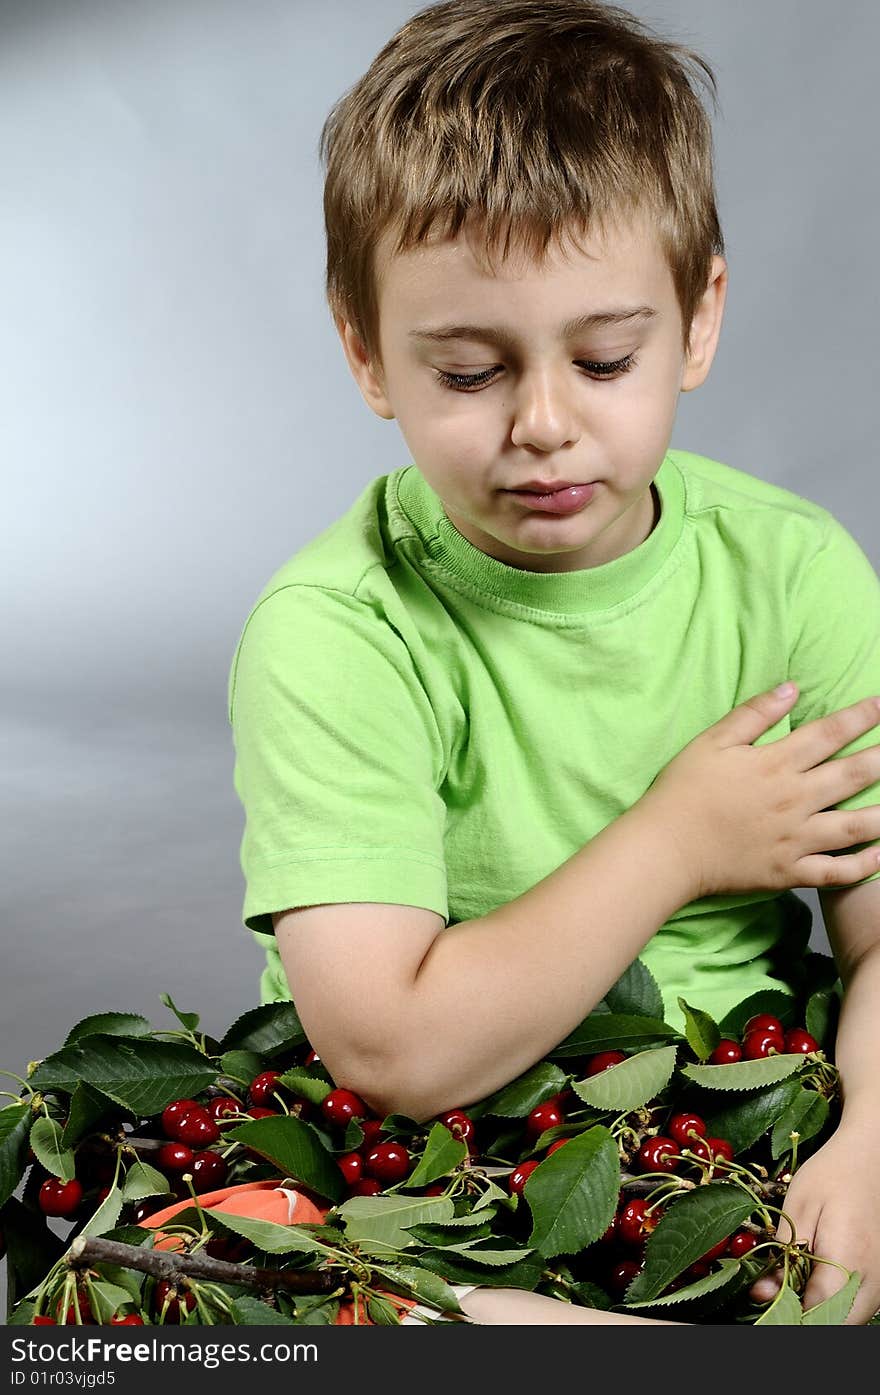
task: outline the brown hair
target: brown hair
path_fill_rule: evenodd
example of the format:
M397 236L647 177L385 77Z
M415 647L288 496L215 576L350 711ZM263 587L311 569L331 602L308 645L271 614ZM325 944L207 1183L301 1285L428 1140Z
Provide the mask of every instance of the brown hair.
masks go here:
M332 312L353 324L374 367L380 368L376 248L385 233L397 234L389 255L398 255L436 236L452 238L479 222L485 234L483 252L489 264L503 237L503 258L514 240L535 261L579 228L607 230L619 217L647 212L669 264L681 312L685 352L693 317L707 286L713 254L724 254L724 245L715 200L711 123L690 80L689 67L704 80L715 102L716 80L707 62L694 51L657 35L625 9L589 0L444 0L416 12L388 41L359 80L333 106L320 134L319 154L326 171L323 202L327 244L326 295Z

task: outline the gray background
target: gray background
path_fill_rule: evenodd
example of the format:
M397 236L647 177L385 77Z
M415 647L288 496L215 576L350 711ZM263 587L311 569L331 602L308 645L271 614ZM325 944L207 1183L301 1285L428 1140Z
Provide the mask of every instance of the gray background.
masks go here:
M165 988L216 1034L257 1001L262 956L243 927L239 848L244 816L232 786L233 748L226 712L227 672L246 614L273 570L348 507L369 480L410 460L400 432L368 411L349 373L324 300L319 129L330 107L418 5L388 0L63 0L0 0L0 424L7 522L2 550L3 973L0 1066L14 1070L55 1048L79 1016L109 1009L141 1011L161 1026L175 1025L157 995ZM682 399L672 442L780 484L831 509L879 566L880 477L876 465L876 249L880 240L874 162L880 100L876 78L880 9L873 1L653 0L633 12L707 55L718 76L721 108L715 123L720 206L731 276L720 347L707 385ZM824 945L817 894L803 890L817 917L816 944Z

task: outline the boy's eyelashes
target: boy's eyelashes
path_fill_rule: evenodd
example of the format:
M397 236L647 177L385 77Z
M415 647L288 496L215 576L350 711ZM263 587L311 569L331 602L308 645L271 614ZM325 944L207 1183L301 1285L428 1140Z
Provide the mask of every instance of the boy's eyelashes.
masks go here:
M616 361L592 361L586 360L576 361L576 366L585 370L585 375L595 381L620 377L634 367L638 361L634 352ZM496 366L475 374L463 374L434 369L438 380L443 386L454 390L465 391L488 384L495 378L501 369Z

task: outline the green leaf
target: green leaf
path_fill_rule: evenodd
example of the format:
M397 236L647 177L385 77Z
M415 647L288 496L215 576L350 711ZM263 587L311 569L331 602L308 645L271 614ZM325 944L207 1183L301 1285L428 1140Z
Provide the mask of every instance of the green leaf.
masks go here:
M170 995L166 991L159 994L160 1000L176 1017L183 1027L188 1031L195 1032L199 1024L200 1019L198 1014L194 1013L182 1012L177 1008Z
M677 997L678 1005L685 1018L685 1034L689 1045L701 1061L706 1061L721 1039L721 1032L716 1022L708 1013L687 1003L683 997Z
M18 1185L25 1170L31 1113L29 1105L25 1103L8 1105L0 1110L0 1205L6 1202Z
M689 1079L706 1088L721 1090L752 1090L786 1078L796 1072L805 1063L803 1053L779 1053L762 1059L719 1065L689 1065L682 1067L681 1073Z
M552 1058L584 1055L612 1049L641 1049L648 1046L662 1044L681 1035L661 1020L647 1017L609 1013L597 1013L588 1017L562 1042L549 1053Z
M512 1249L499 1247L497 1239L493 1239L491 1243L484 1244L482 1240L471 1239L465 1242L445 1246L447 1252L460 1255L470 1262L496 1267L500 1265L506 1265L524 1259L535 1252L533 1246Z
M49 1228L46 1218L34 1213L15 1197L10 1197L0 1209L0 1224L6 1243L7 1299L7 1314L11 1312L20 1297L34 1290L67 1247Z
M267 1302L250 1295L241 1295L232 1301L231 1309L232 1320L236 1325L253 1326L284 1325L294 1326L299 1325L295 1320L279 1312Z
M306 1041L306 1036L292 1002L276 1002L263 1005L244 1013L229 1028L222 1041L223 1051L248 1050L269 1057Z
M640 1016L662 1020L666 1014L662 994L656 981L646 966L640 959L635 959L605 995L604 1001L611 1013L619 1015Z
M857 1272L851 1272L847 1281L842 1288L818 1304L803 1312L801 1325L842 1325L850 1311L861 1283L861 1275Z
M73 1091L80 1082L92 1085L124 1108L145 1116L157 1114L176 1098L194 1096L217 1078L218 1071L204 1055L187 1045L145 1039L135 1042L116 1037L92 1036L77 1044L64 1048L43 1060L31 1077L30 1083L36 1088Z
M391 1195L359 1196L350 1198L337 1208L344 1223L347 1238L351 1241L373 1241L383 1250L398 1251L410 1246L415 1242L406 1227L428 1223L444 1223L454 1215L453 1201L445 1197L409 1197L402 1194Z
M533 1291L541 1280L546 1263L543 1257L535 1252L524 1259L507 1266L487 1267L468 1262L465 1256L452 1254L443 1248L424 1252L419 1258L420 1266L440 1275L456 1284L469 1284L480 1287L520 1288Z
M769 1130L802 1088L797 1079L787 1079L725 1101L720 1108L713 1110L698 1109L707 1124L707 1136L728 1139L737 1157L749 1148L765 1133Z
M367 1297L367 1312L371 1323L378 1326L392 1326L399 1325L400 1321L397 1310L389 1300L377 1295Z
M535 1106L562 1090L568 1078L562 1070L548 1062L541 1062L489 1097L483 1104L483 1113L506 1118L525 1118Z
M753 1016L759 1013L766 1013L776 1016L785 1027L796 1025L797 1000L789 994L777 989L764 989L756 992L730 1010L719 1024L723 1038L734 1038L739 1037L746 1022Z
M491 1225L480 1219L487 1212L482 1212L472 1216L453 1217L446 1225L416 1225L407 1228L412 1236L419 1243L431 1248L441 1248L458 1243L463 1233L471 1239L492 1237ZM469 1226L463 1225L467 1221Z
M71 1148L101 1119L108 1115L118 1115L119 1107L116 1102L92 1086L81 1083L76 1085L71 1096L67 1123L64 1129L61 1142L63 1148Z
M383 1269L381 1282L394 1292L402 1293L406 1297L415 1297L420 1301L443 1312L461 1312L460 1304L451 1286L437 1274L412 1266L394 1265Z
M123 1196L121 1188L113 1186L104 1200L87 1222L80 1229L77 1234L87 1236L102 1236L115 1227L119 1218L123 1205Z
M640 1052L594 1076L572 1084L572 1088L581 1099L594 1108L618 1112L634 1110L651 1100L663 1089L670 1079L675 1065L676 1047L671 1045Z
M614 1215L620 1187L620 1166L616 1141L605 1127L595 1126L569 1141L566 1146L545 1158L527 1179L523 1193L533 1216L533 1227L528 1241L546 1257L574 1253L586 1247L603 1234Z
M139 1159L130 1165L125 1175L122 1191L123 1199L127 1202L134 1202L148 1197L166 1194L172 1190L166 1175Z
M313 1236L307 1228L256 1219L212 1208L210 1216L228 1229L248 1240L259 1250L272 1254L282 1254L294 1252L317 1255L330 1253L329 1247Z
M790 1286L784 1283L779 1292L768 1307L756 1321L754 1325L802 1325L802 1308L798 1296Z
M287 1087L298 1097L317 1105L333 1090L333 1084L327 1080L320 1067L296 1067L282 1074L279 1082Z
M809 951L804 957L803 963L804 971L805 989L807 996L817 991L822 991L840 986L840 982L836 963L832 956L816 951Z
M829 1104L827 1099L813 1090L801 1088L788 1107L775 1123L771 1137L771 1151L773 1158L777 1159L792 1149L791 1132L799 1133L799 1143L805 1142L821 1131L829 1117Z
M636 1302L626 1302L626 1307L638 1309L649 1307L668 1306L683 1302L689 1302L729 1285L737 1278L740 1268L739 1260L726 1258L718 1261L720 1267L694 1283L668 1294L663 1294L653 1299Z
M64 1148L62 1144L62 1131L57 1122L50 1118L42 1116L34 1120L31 1130L29 1142L38 1160L52 1176L68 1181L75 1178L75 1157L72 1150Z
M280 1167L286 1176L297 1180L320 1196L332 1201L338 1200L345 1192L345 1183L339 1167L327 1151L315 1130L306 1122L294 1116L275 1116L251 1121L224 1132L224 1138L243 1143Z
M78 1022L69 1032L62 1046L70 1046L89 1036L97 1035L118 1036L133 1038L139 1038L150 1035L152 1029L149 1021L139 1014L110 1012L91 1015Z
M450 1173L465 1160L468 1154L468 1147L464 1140L456 1138L446 1126L438 1122L431 1127L424 1152L405 1184L408 1189L423 1187Z
M255 1052L234 1050L225 1052L220 1059L222 1075L244 1084L248 1084L263 1068L262 1058Z
M700 1186L670 1204L646 1242L644 1267L627 1290L627 1303L641 1302L657 1298L674 1279L721 1240L731 1235L751 1214L758 1203L738 1187L726 1182L716 1182ZM559 1157L569 1150L565 1149L559 1150Z
M825 990L814 993L808 1001L805 1013L806 1030L814 1037L823 1049L833 1045L836 1035L840 1009L840 999L833 990Z
M131 1295L125 1288L116 1285L103 1279L93 1280L90 1286L90 1305L95 1316L101 1324L108 1325L111 1319L122 1306L129 1306L132 1301Z

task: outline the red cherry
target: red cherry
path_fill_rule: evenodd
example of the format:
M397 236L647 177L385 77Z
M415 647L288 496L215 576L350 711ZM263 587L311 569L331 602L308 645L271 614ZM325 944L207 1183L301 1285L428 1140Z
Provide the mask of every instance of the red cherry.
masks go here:
M170 1103L163 1111L161 1117L161 1127L167 1138L178 1141L177 1125L181 1116L191 1108L199 1108L198 1102L189 1098L181 1098Z
M369 1118L358 1120L363 1134L363 1139L359 1150L364 1153L376 1144L382 1131L382 1121L377 1119Z
M705 1139L692 1140L691 1151L700 1159L708 1162L722 1160L733 1161L734 1151L731 1143L724 1139L709 1137Z
M156 1161L160 1170L166 1173L180 1174L191 1169L194 1157L193 1151L187 1144L170 1142L161 1146L156 1153Z
M753 1234L745 1231L740 1231L733 1234L728 1241L728 1254L734 1257L739 1258L755 1247L757 1240Z
M232 1097L222 1095L211 1099L207 1106L207 1111L215 1123L219 1124L229 1116L237 1116L243 1112L243 1107L240 1101Z
M599 1238L599 1243L606 1245L610 1245L615 1243L619 1236L619 1227L620 1215L616 1212L605 1232Z
M129 1313L124 1315L114 1315L111 1319L111 1325L144 1325L144 1320L138 1313Z
M608 1286L616 1296L623 1296L636 1275L641 1272L643 1264L631 1259L626 1259L621 1261L612 1268L608 1277Z
M719 1258L727 1252L729 1241L731 1237L728 1236L712 1247L694 1263L707 1266L705 1272L708 1272L709 1267L715 1259Z
M538 1165L538 1161L530 1160L521 1163L511 1172L508 1178L508 1188L512 1194L521 1195L528 1178Z
M77 1301L79 1309L79 1320L82 1325L95 1325L95 1319L90 1306L86 1292L81 1289L77 1289ZM62 1319L62 1306L60 1302L56 1305L56 1316L62 1325L73 1325L77 1324L76 1306L71 1303L66 1309Z
M674 1139L660 1135L657 1135L643 1140L635 1156L635 1160L643 1171L673 1172L676 1168L681 1150Z
M359 1196L371 1196L381 1193L381 1186L378 1180L367 1177L360 1180L351 1185L348 1191L348 1197Z
M70 1217L78 1208L83 1197L83 1189L81 1184L76 1178L65 1182L55 1177L49 1177L42 1183L38 1195L38 1204L44 1215L56 1217Z
M208 1150L196 1152L193 1158L191 1171L193 1176L194 1189L198 1193L210 1191L223 1186L227 1176L228 1168L225 1158L213 1151Z
M250 1118L255 1119L269 1117L277 1117L279 1111L263 1106L253 1106L246 1111Z
M220 1130L206 1109L200 1106L196 1106L179 1116L177 1123L177 1140L194 1148L205 1148L221 1139Z
M707 1276L711 1269L711 1265L704 1257L692 1263L685 1272L686 1276L689 1280L697 1280Z
M304 1064L307 1066L321 1063L321 1059L314 1049L310 1049L305 1058Z
M167 1296L171 1293L165 1313L164 1322L173 1324L180 1323L181 1304L188 1311L192 1311L196 1305L195 1295L189 1290L177 1290L176 1294L171 1283L165 1280L161 1280L156 1283L153 1296L153 1305L156 1316L160 1315Z
M56 1319L50 1316L41 1314L33 1316L32 1320L32 1325L57 1325Z
M689 1146L691 1141L690 1134L695 1133L703 1138L706 1133L706 1125L702 1118L693 1113L678 1113L672 1115L667 1125L668 1135L683 1147Z
M526 1121L526 1132L529 1139L533 1141L539 1137L544 1131L558 1126L564 1123L565 1117L555 1100L550 1100L536 1106L529 1114Z
M446 1189L442 1183L434 1183L425 1189L422 1194L425 1196L437 1196L444 1195Z
M251 1082L248 1089L248 1099L251 1104L263 1105L273 1100L277 1084L281 1076L281 1072L269 1070L258 1074Z
M771 1032L783 1038L785 1030L780 1020L773 1015L759 1013L750 1018L743 1027L741 1034L742 1038L754 1031Z
M475 1126L470 1116L460 1109L454 1109L438 1116L438 1121L448 1128L456 1138L463 1140L469 1145L474 1136Z
M167 1203L167 1195L161 1195L144 1199L135 1204L132 1215L132 1223L139 1224L151 1215L164 1208Z
M339 1127L344 1127L353 1119L363 1119L367 1114L367 1107L358 1095L348 1089L340 1088L332 1091L325 1097L321 1104L321 1109L327 1121Z
M778 1053L782 1050L784 1043L782 1035L771 1031L757 1030L746 1034L743 1039L743 1055L746 1060L758 1060Z
M801 1053L806 1054L819 1050L819 1044L814 1037L804 1029L795 1027L786 1031L784 1039L784 1048L786 1053Z
M351 1185L359 1181L362 1177L364 1160L359 1152L351 1152L336 1159L338 1165L347 1183Z
M742 1058L742 1049L738 1042L731 1039L725 1038L720 1040L716 1047L712 1052L709 1059L709 1063L719 1065L739 1062Z
M586 1077L592 1077L613 1066L627 1059L625 1053L618 1051L606 1051L592 1056L589 1061L585 1073Z
M389 1142L376 1144L367 1154L364 1161L364 1169L365 1173L381 1182L392 1183L402 1180L410 1171L411 1163L409 1152L401 1143Z
M648 1214L648 1201L642 1197L629 1199L617 1216L617 1230L619 1237L624 1243L640 1247L657 1224L660 1218L660 1212L655 1210Z
M567 1143L571 1141L569 1138L560 1138L551 1143L547 1149L545 1156L548 1157Z

